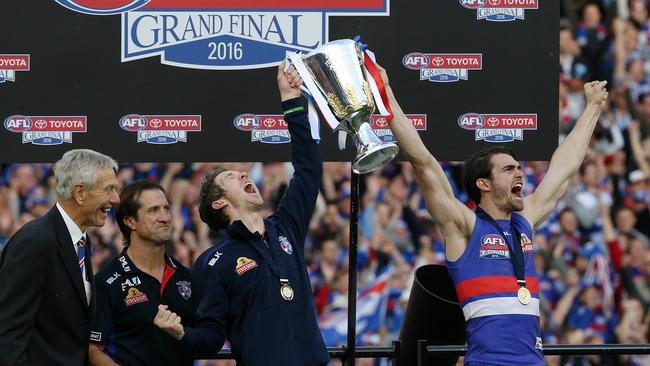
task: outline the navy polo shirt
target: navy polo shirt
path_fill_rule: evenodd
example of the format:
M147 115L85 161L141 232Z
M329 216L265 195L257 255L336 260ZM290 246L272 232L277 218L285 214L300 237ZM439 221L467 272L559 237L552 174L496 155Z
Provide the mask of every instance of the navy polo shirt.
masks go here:
M166 264L162 282L137 268L124 250L120 255L113 259L96 276L96 313L92 321L90 336L91 344L101 347L116 362L123 365L193 365L193 355L191 351L181 346L181 343L158 328L153 322L159 304L167 305L169 309L180 316L183 324L193 324L195 307L192 295L192 278L189 270L170 257L165 256Z

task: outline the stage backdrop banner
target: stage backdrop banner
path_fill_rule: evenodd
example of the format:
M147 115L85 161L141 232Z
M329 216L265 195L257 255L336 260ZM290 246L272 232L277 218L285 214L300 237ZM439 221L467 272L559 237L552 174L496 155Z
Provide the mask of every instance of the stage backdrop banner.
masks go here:
M278 64L288 51L309 51L328 41L358 36L376 55L378 63L388 70L392 89L430 151L440 160L462 160L475 151L492 144L512 147L523 160L548 160L558 142L558 62L559 2L547 0L453 0L435 1L359 0L47 0L5 2L0 13L0 123L0 162L53 162L71 148L92 148L122 161L179 162L226 161L288 161L290 136L280 106L275 77ZM322 151L325 161L351 161L356 153L353 145L339 152L336 136L325 123L321 123ZM380 139L394 140L385 117L376 116L371 123Z

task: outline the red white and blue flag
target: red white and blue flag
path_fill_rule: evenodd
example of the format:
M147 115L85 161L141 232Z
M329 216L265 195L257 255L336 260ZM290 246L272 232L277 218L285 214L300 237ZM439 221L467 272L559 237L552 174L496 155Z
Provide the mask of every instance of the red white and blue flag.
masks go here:
M390 272L386 272L374 280L357 294L356 331L357 337L361 337L365 333L378 331L384 322L389 291L388 283ZM338 309L333 311L321 314L319 317L319 324L324 341L327 346L336 346L347 341L347 309Z

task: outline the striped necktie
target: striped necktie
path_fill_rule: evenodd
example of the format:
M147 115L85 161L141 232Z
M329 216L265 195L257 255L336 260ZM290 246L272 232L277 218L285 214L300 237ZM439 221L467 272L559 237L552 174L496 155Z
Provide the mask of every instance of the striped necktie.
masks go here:
M85 263L85 240L84 236L82 236L77 243L78 249L78 261L81 273L83 273L83 271Z

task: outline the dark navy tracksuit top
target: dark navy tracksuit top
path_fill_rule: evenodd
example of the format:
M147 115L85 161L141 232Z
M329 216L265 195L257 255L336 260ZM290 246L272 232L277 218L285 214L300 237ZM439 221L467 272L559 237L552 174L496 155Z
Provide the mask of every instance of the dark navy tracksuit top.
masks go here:
M304 242L319 190L322 172L322 165L318 145L311 137L307 114L300 107L300 99L296 98L283 103L284 111L292 111L285 115L291 137L291 154L295 172L276 212L264 221L266 232L263 238L257 232L252 233L238 220L225 229L225 241L209 249L198 258L194 268L194 290L198 302L195 327L186 327L182 342L197 352L215 352L223 346L225 339L229 340L239 366L313 366L325 364L330 360L317 323L315 308L304 256ZM290 302L282 298L280 291L281 285L280 278L286 278L294 291L294 297Z

